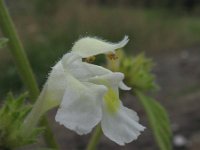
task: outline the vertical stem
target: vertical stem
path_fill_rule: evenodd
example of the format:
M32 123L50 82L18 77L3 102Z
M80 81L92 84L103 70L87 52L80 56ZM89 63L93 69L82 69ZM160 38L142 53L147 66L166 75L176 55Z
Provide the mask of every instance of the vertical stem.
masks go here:
M37 97L39 93L39 90L35 79L29 63L25 52L17 34L15 30L15 28L7 10L3 2L3 0L0 0L0 25L2 29L3 34L9 39L8 44L14 60L19 70L20 75L24 83L27 87L30 93L30 95L33 102Z
M8 44L14 60L16 64L22 80L28 89L32 102L34 102L39 94L39 89L28 60L25 52L17 34L13 23L8 12L4 3L3 0L0 0L0 24L2 31L6 38L10 39L9 40ZM59 149L54 139L53 134L51 131L47 121L47 118L43 117L41 123L41 125L46 126L46 131L44 134L45 142L50 146L53 148Z
M96 147L99 142L100 139L102 135L102 130L100 125L98 125L95 130L91 138L87 147L87 150L96 150Z

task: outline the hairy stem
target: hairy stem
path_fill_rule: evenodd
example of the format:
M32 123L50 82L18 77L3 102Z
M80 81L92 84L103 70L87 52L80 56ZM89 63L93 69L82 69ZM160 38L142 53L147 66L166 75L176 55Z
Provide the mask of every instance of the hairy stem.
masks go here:
M5 5L3 1L4 0L0 0L0 25L3 33L5 37L9 39L9 40L8 44L14 60L18 69L20 75L22 80L28 89L32 102L34 102L38 96L39 94L39 89L33 73L31 68L27 57L21 42L15 30L15 28L11 18ZM46 118L44 117L43 116L41 123L42 126L46 126L46 132L44 133L44 137L47 144L53 148L59 149L55 141L52 133L49 126Z
M17 34L13 23L5 6L3 2L3 0L0 0L0 25L2 29L3 34L9 39L8 44L14 60L19 71L21 77L24 83L28 89L29 90L32 101L34 101L37 97L39 93L39 90L35 79L31 68L25 52Z

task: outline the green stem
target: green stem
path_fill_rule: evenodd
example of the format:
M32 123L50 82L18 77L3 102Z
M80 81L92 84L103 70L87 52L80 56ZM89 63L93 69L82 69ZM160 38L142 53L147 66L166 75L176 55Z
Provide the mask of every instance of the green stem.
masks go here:
M42 115L44 114L43 107L44 109L44 102L43 98L45 93L44 94L44 90L42 90L39 96L38 97L38 98L34 104L32 109L26 117L24 121L22 132L22 135L26 136L30 136L31 130L35 128L40 120Z
M28 60L25 52L17 34L13 23L5 6L3 0L0 0L0 25L2 29L3 34L9 39L8 44L14 60L19 70L20 75L24 83L27 87L30 93L30 94L32 101L36 99L39 93L39 90L36 82L32 71Z
M34 129L37 125L40 120L42 115L44 114L49 110L53 108L52 106L48 107L48 102L44 99L46 87L45 85L41 92L31 111L28 115L24 121L22 132L22 135L27 136L31 133L31 129ZM52 132L44 132L44 137L47 142L52 145L48 145L56 149L60 149L59 148L56 143L53 137L53 136ZM47 117L43 117L40 123L42 125L46 124L46 131L50 131L50 125L49 127Z
M11 18L5 5L3 1L4 0L0 0L0 25L2 29L2 31L5 37L9 39L8 45L9 45L12 55L17 67L22 80L28 89L32 102L34 102L38 96L39 94L39 89L37 83L35 79L31 68L27 57L19 38L15 30L15 28ZM50 146L53 148L59 149L55 141L53 136L52 131L51 131L46 118L44 117L41 122L42 125L46 127L46 133L44 134L45 142Z
M58 150L60 149L57 143L56 144L56 140L55 140L53 132L52 133L51 128L48 122L48 121L47 117L43 116L40 122L40 123L41 126L45 126L45 131L43 135L43 136L45 140L46 144L54 150Z
M102 130L100 125L98 125L95 130L91 138L87 147L87 150L96 150L96 147L99 142L100 139L102 135Z

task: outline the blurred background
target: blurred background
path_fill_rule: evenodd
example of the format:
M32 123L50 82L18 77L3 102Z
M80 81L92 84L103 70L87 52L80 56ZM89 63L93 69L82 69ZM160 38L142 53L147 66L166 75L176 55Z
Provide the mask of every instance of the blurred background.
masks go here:
M128 35L130 39L129 44L125 47L125 51L133 56L139 53L144 52L155 61L156 65L153 71L157 77L156 81L161 87L156 97L169 113L174 136L174 150L199 150L200 144L200 66L200 0L28 0L6 0L7 5L29 58L38 82L41 87L45 81L51 68L72 46L74 41L84 36L97 36L107 40L115 42L121 40L124 35ZM16 94L25 90L20 80L15 66L8 49L5 48L0 50L0 98L3 99L10 90ZM63 150L84 149L89 136L79 136L72 132L59 126L53 119L56 112L52 111L49 115L58 140ZM132 149L139 150L156 150L158 149L153 139L153 135L148 127L144 133L135 141L123 147L119 146L103 137L99 145L99 150L109 149L113 148L117 150L128 150ZM147 122L144 110L134 97L126 94L124 102L139 113L143 124L147 126Z

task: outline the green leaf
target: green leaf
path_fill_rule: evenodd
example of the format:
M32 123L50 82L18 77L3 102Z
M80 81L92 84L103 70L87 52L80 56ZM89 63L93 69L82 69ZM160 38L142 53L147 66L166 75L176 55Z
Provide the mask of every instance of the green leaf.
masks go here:
M161 150L172 150L172 142L171 144L172 137L172 133L171 131L169 118L167 113L165 109L156 101L152 98L144 95L143 93L139 91L135 91L136 95L139 99L142 105L143 105L146 112L152 129L156 140Z
M23 133L24 121L26 117L32 108L33 107L25 102L25 101L28 95L25 93L16 98L11 94L13 93L9 93L4 103L0 109L0 149L12 149L20 147L25 145L34 143L37 141L37 137L45 130L41 127L37 127L32 130L30 130L30 136L24 136Z
M6 44L8 41L8 39L6 38L0 38L0 48L3 48Z

